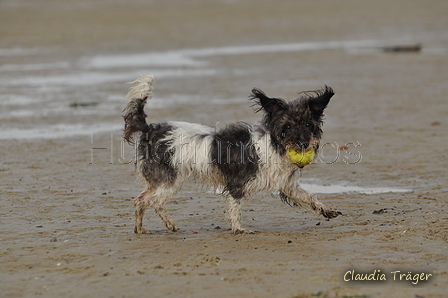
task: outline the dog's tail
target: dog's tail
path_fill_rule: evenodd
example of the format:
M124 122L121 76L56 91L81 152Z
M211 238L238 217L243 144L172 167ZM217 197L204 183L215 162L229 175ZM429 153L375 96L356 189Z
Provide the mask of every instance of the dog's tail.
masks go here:
M139 132L147 132L149 127L145 119L146 115L144 111L144 107L148 98L152 98L153 94L152 92L153 88L152 85L154 82L154 78L153 74L148 74L150 75L143 76L127 84L135 84L134 86L130 87L126 97L130 100L127 105L123 111L123 117L125 122L124 139L130 144L135 144L133 137L134 133Z

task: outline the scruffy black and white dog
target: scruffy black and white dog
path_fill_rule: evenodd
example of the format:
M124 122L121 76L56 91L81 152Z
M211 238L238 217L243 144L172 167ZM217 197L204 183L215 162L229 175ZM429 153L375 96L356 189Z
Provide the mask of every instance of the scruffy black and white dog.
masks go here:
M177 232L178 228L170 218L164 206L167 201L180 190L185 180L190 177L210 186L221 189L227 200L228 206L228 214L233 234L252 232L241 227L241 200L247 195L263 191L278 192L281 199L288 204L308 208L329 219L336 217L342 213L328 209L314 196L301 188L298 184L299 167L291 162L287 155L287 150L292 147L298 150L318 149L322 134L323 112L334 93L332 89L326 86L323 90L301 93L298 99L288 102L279 98L271 98L259 89L253 89L250 98L264 115L259 125L251 125L241 122L230 124L220 129L199 124L173 121L147 124L144 109L147 99L152 97L154 77L151 73L130 83L135 84L126 95L130 100L124 110L123 116L125 123L124 139L137 147L137 174L145 184L145 188L135 199L135 233L147 233L142 227L143 214L147 206L153 207L169 230Z

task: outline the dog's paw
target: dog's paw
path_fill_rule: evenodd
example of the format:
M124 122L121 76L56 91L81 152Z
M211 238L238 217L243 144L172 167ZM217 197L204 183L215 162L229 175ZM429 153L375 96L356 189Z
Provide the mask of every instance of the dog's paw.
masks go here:
M330 210L326 210L322 209L321 212L323 216L329 220L330 219L336 218L338 216L343 214L339 211Z
M166 228L172 231L172 232L176 232L180 229L171 221L166 221L165 224Z
M179 231L180 228L176 227L178 226L173 226L172 228L168 228L173 232L175 232Z
M243 234L254 234L254 232L250 230L241 228L239 229L232 230L232 233L236 235Z
M138 229L139 228L134 228L134 233L139 234L150 234L146 229L142 228Z

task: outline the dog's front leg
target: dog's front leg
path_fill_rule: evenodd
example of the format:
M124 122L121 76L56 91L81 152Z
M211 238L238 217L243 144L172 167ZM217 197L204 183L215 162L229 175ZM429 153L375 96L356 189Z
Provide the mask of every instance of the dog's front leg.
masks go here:
M252 233L254 232L247 229L243 229L241 226L242 212L241 199L235 199L233 196L229 195L226 197L228 212L228 217L231 224L231 229L233 234L245 234L243 233L254 234Z
M291 205L304 207L304 208L313 210L315 212L320 215L323 215L325 218L330 219L334 218L342 214L341 212L332 210L328 208L318 200L316 196L313 195L299 186L297 179L291 178L285 186L280 192L282 200L286 202Z

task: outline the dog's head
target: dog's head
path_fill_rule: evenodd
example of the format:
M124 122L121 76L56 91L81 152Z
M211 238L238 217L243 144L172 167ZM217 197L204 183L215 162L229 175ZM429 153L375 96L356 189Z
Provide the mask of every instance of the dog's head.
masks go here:
M317 151L322 134L323 113L328 104L330 99L334 94L332 88L326 86L321 90L309 92L301 92L299 98L288 102L279 98L270 98L260 89L254 88L250 97L256 104L258 108L255 112L263 111L264 115L261 123L270 135L272 144L278 153L282 155L286 153L287 149L291 147L301 150L305 150L312 147Z

